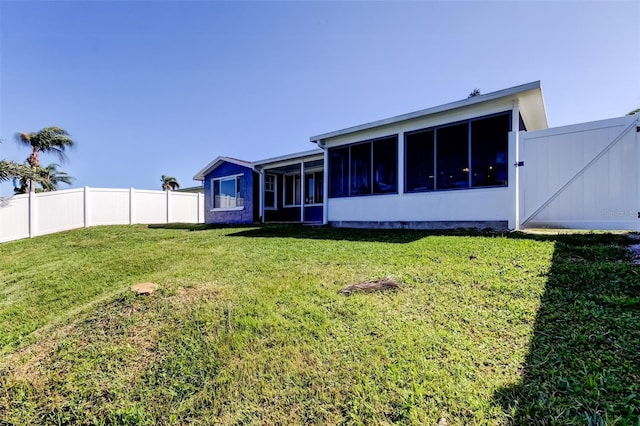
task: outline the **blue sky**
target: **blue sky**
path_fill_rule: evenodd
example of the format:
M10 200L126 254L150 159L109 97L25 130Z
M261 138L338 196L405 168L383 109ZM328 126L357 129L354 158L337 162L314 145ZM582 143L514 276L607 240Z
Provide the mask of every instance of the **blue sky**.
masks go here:
M62 168L78 179L73 186L159 188L161 174L174 175L183 187L194 185L193 176L218 154L253 160L311 149L310 136L463 99L476 87L485 93L541 79L550 127L621 116L640 107L640 2L400 2L394 1L362 2L74 1L0 1L0 139L0 158L24 161L29 151L14 142L14 133L56 125L68 130L78 145ZM0 196L12 193L9 185L0 186ZM44 164L56 160L45 156Z

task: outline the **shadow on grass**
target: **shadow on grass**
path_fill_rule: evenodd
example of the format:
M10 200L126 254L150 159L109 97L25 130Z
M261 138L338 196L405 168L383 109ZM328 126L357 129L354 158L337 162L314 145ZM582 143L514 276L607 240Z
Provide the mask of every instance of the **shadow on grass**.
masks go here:
M409 243L430 236L485 236L498 235L498 233L469 229L442 230L374 229L334 228L323 226L311 226L299 224L266 224L255 228L244 230L227 235L233 237L278 238L291 238L325 240L368 242L403 243Z
M533 334L521 381L516 385L500 389L495 395L495 399L509 416L511 424L585 424L590 425L615 424L640 425L640 276L640 268L628 262L630 255L620 244L626 243L624 236L600 234L551 236L547 235L513 235L513 237L555 241L555 251L546 287L537 316Z

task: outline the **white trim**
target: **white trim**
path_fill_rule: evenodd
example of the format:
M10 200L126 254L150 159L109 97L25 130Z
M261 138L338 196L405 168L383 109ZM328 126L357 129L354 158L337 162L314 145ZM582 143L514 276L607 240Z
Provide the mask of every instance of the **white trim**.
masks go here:
M277 184L278 176L277 174L269 173L263 169L261 172L261 176L263 176L263 183L261 195L262 195L262 206L264 210L268 210L273 211L277 210L278 206L278 197ZM264 199L264 194L267 192L266 187L266 176L270 176L274 178L273 191L268 191L274 193L274 206L266 206Z
M229 211L233 211L244 210L244 206L240 206L242 207L224 208L214 208L209 210L210 212Z
M204 181L205 177L218 166L221 162L226 162L234 164L254 170L254 167L252 163L246 161L223 156L218 156L193 177L193 180Z
M418 118L487 102L516 96L526 98L524 92L539 92L539 100L540 127L547 128L546 115L540 81L533 82L497 91L434 107L389 118L330 132L311 137L310 141L316 143L335 137L398 123Z

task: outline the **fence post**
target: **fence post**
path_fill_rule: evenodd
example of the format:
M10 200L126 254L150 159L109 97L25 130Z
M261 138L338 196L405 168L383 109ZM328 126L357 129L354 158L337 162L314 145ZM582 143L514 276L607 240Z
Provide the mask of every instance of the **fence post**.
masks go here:
M37 217L36 193L30 190L29 195L29 237L33 239L36 235Z
M167 224L170 223L170 209L171 211L170 195L171 191L169 190L165 190L166 196L166 222Z
M84 215L84 227L86 228L90 226L90 193L90 189L87 185L84 188L84 197L83 201Z
M134 224L135 216L135 201L134 188L130 188L129 191L129 225Z

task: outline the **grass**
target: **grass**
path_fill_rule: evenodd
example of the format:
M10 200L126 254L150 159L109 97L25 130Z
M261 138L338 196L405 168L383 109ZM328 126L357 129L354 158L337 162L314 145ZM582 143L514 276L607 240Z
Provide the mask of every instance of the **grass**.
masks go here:
M627 243L625 235L536 235L471 232L364 231L280 226L240 228L114 226L78 230L0 245L0 424L284 424L583 424L640 425L640 275L623 246ZM343 295L337 292L350 284L389 276L405 284L401 292ZM134 296L127 287L146 280L160 284L160 290L149 297Z

